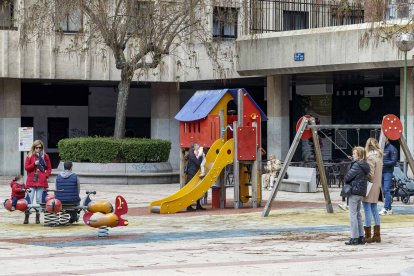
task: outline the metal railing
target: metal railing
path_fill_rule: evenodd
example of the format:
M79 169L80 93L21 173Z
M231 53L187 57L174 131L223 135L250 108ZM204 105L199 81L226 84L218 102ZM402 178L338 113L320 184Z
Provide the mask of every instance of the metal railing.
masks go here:
M11 3L2 3L2 1L0 1L0 30L8 30L15 29L14 22L14 5Z
M254 0L250 2L250 31L254 33L279 32L284 31L316 28L355 24L364 23L364 11L361 5L356 3L352 4L339 5L331 0L320 0L316 1L312 0L291 1L275 0Z

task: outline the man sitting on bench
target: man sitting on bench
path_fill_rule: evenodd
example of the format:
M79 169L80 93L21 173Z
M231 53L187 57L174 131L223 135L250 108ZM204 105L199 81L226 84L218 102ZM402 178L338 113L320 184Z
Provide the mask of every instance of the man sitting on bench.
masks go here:
M80 200L79 193L80 195L80 186L78 176L72 170L73 165L71 161L64 161L64 171L59 174L56 179L56 190L55 194L56 198L62 202L63 207L66 207L63 205L73 205L73 207L79 206ZM71 216L71 222L77 221L78 219L76 210L75 212L70 212Z

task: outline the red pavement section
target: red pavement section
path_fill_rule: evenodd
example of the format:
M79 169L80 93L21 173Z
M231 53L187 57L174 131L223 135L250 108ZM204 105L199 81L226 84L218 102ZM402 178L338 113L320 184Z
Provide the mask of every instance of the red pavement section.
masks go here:
M211 209L211 202L203 206L208 210L194 211L188 212L184 210L184 211L178 213L170 214L158 214L150 213L149 207L141 207L129 208L127 216L146 216L150 215L163 216L187 216L210 215L217 215L234 214L255 212L259 212L263 211L266 201L262 201L262 207L258 208L252 208L252 204L249 202L248 204L244 204L243 208L234 209L234 201L227 201L226 208L224 209ZM324 208L326 203L312 202L283 201L275 201L272 205L272 210L278 209L299 208Z

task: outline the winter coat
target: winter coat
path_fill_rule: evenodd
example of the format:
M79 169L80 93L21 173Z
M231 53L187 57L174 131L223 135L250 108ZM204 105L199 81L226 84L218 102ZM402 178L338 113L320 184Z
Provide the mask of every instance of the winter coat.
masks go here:
M392 173L394 171L394 167L397 163L398 159L398 154L397 150L392 144L388 143L387 143L384 148L383 164L383 168L382 172L388 172Z
M66 171L60 173L56 178L56 188L55 197L60 200L63 204L68 203L79 203L80 199L79 195L80 191L79 181L77 175L70 170L64 170Z
M352 195L354 195L365 196L366 194L367 187L368 175L370 171L370 168L367 162L362 160L356 160L358 161L353 161L349 166L348 172L346 174L344 178L344 180L346 184L350 184L352 188L351 191Z
M187 177L187 181L191 180L191 179L197 172L200 168L201 163L203 160L203 158L202 157L198 158L193 154L195 153L190 151L188 156L187 167L187 172L188 176Z
M23 184L21 184L13 180L10 182L10 186L12 190L11 194L11 198L15 197L16 196L20 199L21 199L25 197L25 185Z
M51 173L52 169L52 168L48 154L44 154L43 157L46 164L44 167L45 171L43 173L35 164L35 162L38 158L35 154L31 156L31 157L27 156L25 162L25 169L27 172L27 176L26 187L41 187L48 188L48 180L47 180ZM33 180L36 170L38 174L38 179L35 183Z
M362 201L364 202L373 203L377 203L378 201L379 196L381 188L383 163L382 158L378 152L376 151L370 151L367 155L367 162L370 167L370 172L368 176L369 181L370 181L374 184L369 192L368 196L364 197Z

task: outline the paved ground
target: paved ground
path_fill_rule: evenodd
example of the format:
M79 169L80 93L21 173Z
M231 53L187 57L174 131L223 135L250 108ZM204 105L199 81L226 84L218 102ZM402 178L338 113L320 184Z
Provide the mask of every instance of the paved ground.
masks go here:
M22 225L23 214L17 211L12 213L0 208L0 275L182 275L398 275L405 270L407 275L414 275L414 206L394 203L395 215L382 217L382 243L362 246L344 246L349 234L347 213L336 208L340 201L338 188L330 189L335 213L326 214L323 193L305 194L279 192L269 217L264 218L260 216L261 209L244 208L236 212L233 208L167 215L147 214L147 206L151 201L167 195L178 189L178 184L164 185L121 186L117 185L82 185L82 197L85 190L97 190L94 199L114 201L116 195L121 194L126 198L130 208L128 216L129 226L110 229L110 238L97 238L97 230L80 223L65 227L46 227L34 224ZM10 195L8 180L0 178L0 198L5 199ZM268 198L270 192L264 191L264 199ZM229 203L233 195L228 191Z

